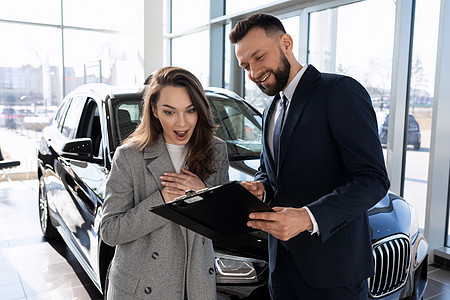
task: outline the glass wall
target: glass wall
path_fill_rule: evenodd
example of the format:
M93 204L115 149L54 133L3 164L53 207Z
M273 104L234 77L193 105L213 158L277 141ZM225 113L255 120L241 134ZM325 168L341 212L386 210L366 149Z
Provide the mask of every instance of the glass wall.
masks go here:
M13 171L34 175L36 166L36 147L42 128L46 125L65 95L76 87L84 83L101 82L112 84L134 84L139 66L137 56L137 4L139 0L126 1L114 0L89 1L85 0L45 0L41 1L26 0L0 1L0 38L2 45L0 52L0 145L3 156L7 159L19 160L22 164Z
M64 25L74 27L96 29L110 30L129 33L135 33L136 31L138 19L137 16L138 12L137 5L139 0L129 0L125 1L121 0L63 0Z
M308 62L323 72L339 73L351 76L360 82L368 91L371 96L373 105L377 114L379 130L384 145L387 141L383 132L387 127L386 117L389 111L389 102L391 86L392 58L394 38L395 12L395 3L390 0L369 0L310 13L309 45L308 54Z
M259 7L269 3L275 3L278 1L268 0L248 0L244 1L240 0L227 0L226 3L226 12L227 14L231 14L244 11L250 9Z
M61 23L61 0L42 0L38 1L28 0L17 0L13 1L0 1L0 19L7 20L52 24L56 25Z
M187 30L203 25L208 24L210 15L209 13L210 7L210 0L192 0L188 1L182 0L171 0L171 33L177 33L184 32ZM205 46L209 44L204 44Z
M200 32L180 37L172 40L172 65L185 68L192 72L200 81L204 87L209 86L209 46L209 31L202 31Z
M65 85L66 93L69 92L79 85L86 83L129 84L136 84L136 37L128 34L110 33L91 31L85 31L73 29L64 29L64 41Z
M413 46L409 98L408 124L406 157L404 185L404 197L415 206L419 219L419 227L423 229L424 227L428 180L428 169L430 153L430 145L432 114L432 107L434 95L434 83L436 60L440 0L416 0L414 32L413 33Z
M170 61L172 66L181 67L189 70L199 79L204 87L209 86L209 55L210 31L208 26L210 19L210 0L195 0L193 1L171 0L171 29L169 33L175 36L171 40L171 52Z

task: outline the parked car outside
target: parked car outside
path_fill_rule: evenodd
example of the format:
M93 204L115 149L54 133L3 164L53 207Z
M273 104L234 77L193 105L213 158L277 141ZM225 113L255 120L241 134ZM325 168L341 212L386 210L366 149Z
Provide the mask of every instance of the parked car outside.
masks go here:
M2 110L2 112L0 116L0 126L5 127L8 129L19 129L24 127L24 118L31 116L35 116L35 115L30 109L22 108L17 109L12 107L7 107Z
M114 254L114 248L103 243L99 234L99 226L102 215L105 186L115 150L140 122L142 106L143 87L122 88L99 84L89 84L77 88L65 98L49 125L43 130L38 153L39 213L42 232L47 239L60 235L100 291L104 289L107 269ZM419 230L414 208L397 195L389 193L368 212L372 235L375 275L369 279L369 297L376 299L398 299L402 298L421 299L427 282L427 257L428 245ZM267 286L268 268L267 235L259 230L245 235L214 241L218 299L269 299ZM231 180L251 180L258 166L261 149L262 114L233 92L216 88L207 88L205 91L218 124L215 134L227 142Z
M421 142L421 134L419 125L415 118L412 114L409 114L408 120L407 145L413 145L415 151L416 150L420 150ZM379 137L380 135L380 140L382 144L387 144L388 132L389 114L387 114L381 127Z

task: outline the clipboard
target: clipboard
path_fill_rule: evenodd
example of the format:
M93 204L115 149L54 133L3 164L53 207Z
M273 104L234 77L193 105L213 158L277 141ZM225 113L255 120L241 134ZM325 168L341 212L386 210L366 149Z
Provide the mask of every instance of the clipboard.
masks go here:
M252 232L257 230L247 226L248 216L250 212L269 212L274 210L257 198L246 189L237 181L232 181L226 184L197 191L187 192L186 195L178 197L174 201L150 208L150 211L211 239L218 240Z

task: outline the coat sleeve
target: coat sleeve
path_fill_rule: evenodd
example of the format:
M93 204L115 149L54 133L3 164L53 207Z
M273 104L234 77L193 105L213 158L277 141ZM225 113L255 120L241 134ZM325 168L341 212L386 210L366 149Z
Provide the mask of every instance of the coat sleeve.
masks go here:
M342 77L336 81L331 93L327 106L327 117L332 135L338 147L347 179L345 184L338 187L333 191L308 205L319 226L322 241L324 241L339 229L343 227L354 218L369 209L385 196L389 187L389 182L386 171L381 147L378 135L377 122L370 98L366 90L355 80L349 77Z
M168 223L168 220L149 212L150 207L165 203L158 189L146 198L141 200L135 205L135 185L143 182L133 182L132 164L127 160L127 154L122 147L118 147L114 156L110 174L106 184L106 195L103 207L103 215L100 227L101 237L106 244L113 246L129 242L136 240L161 227Z

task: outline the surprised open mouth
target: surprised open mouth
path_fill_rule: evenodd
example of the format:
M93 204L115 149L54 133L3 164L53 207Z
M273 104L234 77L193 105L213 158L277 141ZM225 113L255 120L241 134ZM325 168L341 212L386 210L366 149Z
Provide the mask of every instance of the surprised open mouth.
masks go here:
M186 137L189 130L184 130L186 131L174 131L175 135L176 133L177 138L182 139L184 139Z

